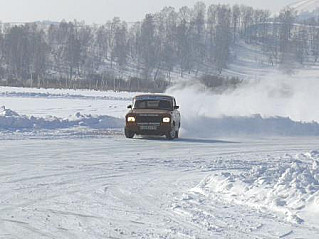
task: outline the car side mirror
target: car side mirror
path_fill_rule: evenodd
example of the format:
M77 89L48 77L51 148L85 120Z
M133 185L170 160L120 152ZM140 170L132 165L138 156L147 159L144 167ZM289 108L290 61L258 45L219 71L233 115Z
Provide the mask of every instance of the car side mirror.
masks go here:
M179 106L174 106L174 109L179 109Z
M132 105L128 105L127 107L128 109L132 109Z

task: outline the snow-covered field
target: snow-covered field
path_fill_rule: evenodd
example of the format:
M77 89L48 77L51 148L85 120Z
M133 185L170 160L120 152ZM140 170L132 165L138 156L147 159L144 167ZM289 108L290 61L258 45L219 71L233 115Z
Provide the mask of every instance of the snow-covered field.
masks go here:
M188 107L189 101L183 98L180 91L171 90L178 98L183 117L181 138L173 142L160 138L137 138L129 141L122 135L123 117L134 93L102 92L11 88L1 87L0 95L0 238L319 238L319 127L317 122L294 121L285 117L288 110L281 115L264 114L271 118L264 118L263 112L255 112L258 116L231 114L218 118L207 113L204 101L198 113ZM218 96L210 101L226 102ZM224 135L219 129L229 129ZM203 100L198 96L197 103Z

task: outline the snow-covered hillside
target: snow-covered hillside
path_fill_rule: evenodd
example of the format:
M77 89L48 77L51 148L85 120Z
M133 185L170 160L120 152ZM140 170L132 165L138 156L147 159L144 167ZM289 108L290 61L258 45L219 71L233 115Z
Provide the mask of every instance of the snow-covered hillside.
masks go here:
M301 1L300 1L290 5L290 7L294 9L300 13L307 12L311 13L319 8L319 1L317 0L303 0Z

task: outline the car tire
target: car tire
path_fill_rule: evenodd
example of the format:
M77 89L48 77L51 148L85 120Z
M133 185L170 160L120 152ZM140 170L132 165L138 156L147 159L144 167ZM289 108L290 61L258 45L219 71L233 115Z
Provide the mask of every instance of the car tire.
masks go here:
M175 134L175 138L178 139L179 137L179 130L177 130Z
M125 134L126 138L133 138L135 134L135 133L125 128Z
M172 130L171 128L171 132L170 130L166 135L166 138L170 140L172 140L176 138L176 132L174 128Z

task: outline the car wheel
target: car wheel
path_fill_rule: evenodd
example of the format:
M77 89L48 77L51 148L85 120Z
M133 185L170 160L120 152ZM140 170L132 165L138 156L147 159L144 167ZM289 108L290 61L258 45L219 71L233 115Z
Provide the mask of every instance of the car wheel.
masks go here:
M179 138L179 131L178 129L175 133L175 137L176 139Z
M170 140L172 140L176 138L176 132L174 128L166 134L166 138Z
M126 138L133 138L135 134L135 133L125 128L125 134Z

